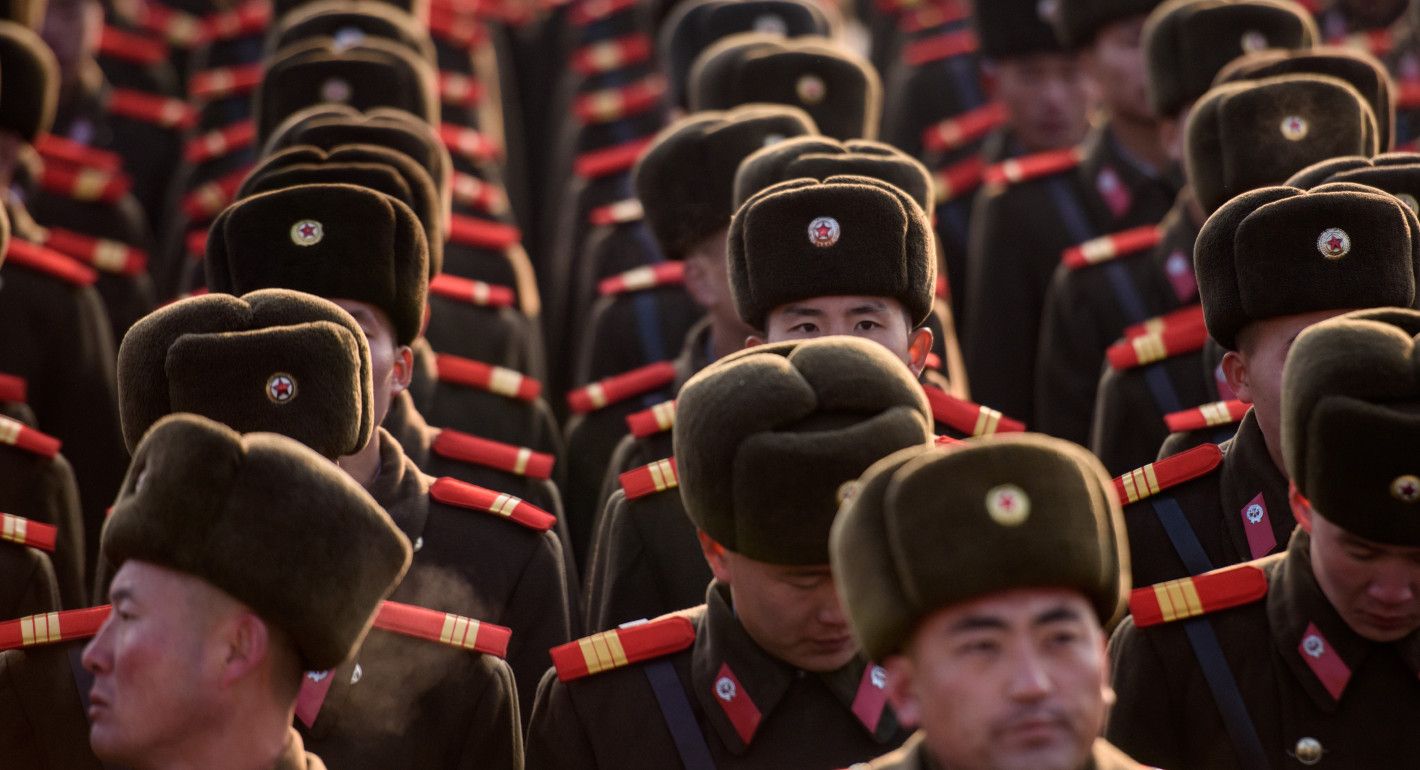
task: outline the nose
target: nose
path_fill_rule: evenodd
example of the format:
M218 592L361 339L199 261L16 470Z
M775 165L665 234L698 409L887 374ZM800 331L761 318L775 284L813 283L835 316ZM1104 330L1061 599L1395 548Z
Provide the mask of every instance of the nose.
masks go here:
M1367 595L1376 601L1389 605L1397 605L1413 602L1416 597L1414 576L1412 570L1396 567L1384 567L1377 572L1367 586Z
M847 619L840 602L834 581L830 580L817 598L817 604L818 610L816 614L817 620L823 625L833 627L847 626Z
M1031 702L1038 701L1048 696L1052 690L1051 678L1041 657L1035 650L1027 648L1018 651L1013 657L1008 678L1008 695L1014 700L1021 702Z
M111 669L111 650L109 629L112 621L112 615L103 624L93 639L85 646L81 658L81 663L87 671L96 674L105 673Z

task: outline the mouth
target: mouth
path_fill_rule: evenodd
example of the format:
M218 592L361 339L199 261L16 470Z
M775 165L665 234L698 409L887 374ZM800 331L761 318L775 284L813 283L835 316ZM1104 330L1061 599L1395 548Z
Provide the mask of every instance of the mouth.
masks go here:
M108 708L108 702L100 695L91 690L89 697L89 705L87 711L87 716L91 722L95 720L97 716Z
M810 645L814 651L821 653L831 653L838 652L852 645L853 641L851 636L846 636L837 638L822 640L811 640Z
M1367 624L1377 628L1389 631L1399 630L1415 624L1416 619L1408 615L1396 615L1380 614L1368 611L1362 611L1361 615Z
M1033 716L1015 720L1005 725L1001 731L1002 736L1013 741L1026 744L1039 744L1052 742L1058 739L1067 732L1066 725L1059 719L1048 716Z

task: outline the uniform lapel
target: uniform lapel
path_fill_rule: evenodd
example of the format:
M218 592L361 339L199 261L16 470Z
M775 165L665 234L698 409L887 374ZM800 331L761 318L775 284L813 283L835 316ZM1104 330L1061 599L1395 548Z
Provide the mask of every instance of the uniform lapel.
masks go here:
M752 743L761 723L770 718L788 691L796 675L792 668L768 655L748 635L730 608L728 587L713 582L708 593L703 637L698 638L692 657L692 689L714 731L729 752L736 755L744 754Z
M1278 470L1268 451L1254 412L1250 410L1240 425L1237 434L1228 444L1220 485L1220 503L1234 562L1249 561L1275 552L1286 543L1295 525L1288 501L1288 485L1286 477Z

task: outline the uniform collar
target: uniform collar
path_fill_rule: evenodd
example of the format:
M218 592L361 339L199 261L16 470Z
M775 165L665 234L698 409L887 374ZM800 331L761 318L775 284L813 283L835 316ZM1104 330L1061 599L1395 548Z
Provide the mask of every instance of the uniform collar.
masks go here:
M676 372L675 389L678 393L682 385L696 373L713 363L713 349L711 337L711 322L708 316L694 323L687 333L680 353L674 361Z
M382 425L396 439L406 455L418 466L423 467L429 456L433 441L434 433L415 406L410 392L406 390L392 397L390 406Z
M1092 193L1085 197L1103 218L1100 222L1117 222L1128 217L1140 196L1151 186L1168 185L1159 170L1150 168L1141 161L1131 156L1120 145L1107 122L1091 130L1080 148L1084 155L1079 168L1082 183Z
M400 444L383 426L377 430L376 440L380 441L380 465L378 474L367 490L377 503L386 510L394 522L414 546L416 554L422 542L421 536L428 516L428 489L431 482L404 452Z
M1288 480L1278 468L1269 453L1254 410L1249 410L1241 422L1234 438L1224 444L1225 454L1220 485L1220 502L1227 537L1239 561L1248 561L1276 552L1285 546L1295 527L1288 496Z

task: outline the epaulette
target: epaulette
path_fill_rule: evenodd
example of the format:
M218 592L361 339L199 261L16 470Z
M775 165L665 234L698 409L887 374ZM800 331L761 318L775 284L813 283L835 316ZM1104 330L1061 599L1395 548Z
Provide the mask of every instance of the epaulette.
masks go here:
M621 144L582 153L574 159L574 174L583 179L592 179L630 170L641 155L654 141L654 137L645 137Z
M193 74L188 83L189 97L197 100L210 101L250 93L261 83L265 72L264 64L259 62L252 64L218 68L200 71Z
M131 89L114 88L110 92L106 110L112 114L155 125L167 129L178 129L187 127L194 119L195 113L187 103L180 100L146 93Z
M448 428L439 431L431 446L433 452L445 458L539 480L545 480L551 477L555 459L551 454L535 451L529 448L492 440Z
M429 17L428 26L430 34L435 37L469 49L479 46L486 41L486 32L482 23L476 18L465 14L461 14L432 3L429 8Z
M962 160L933 172L934 196L936 203L941 204L967 196L981 186L988 168L985 162L980 156L973 155Z
M1384 59L1392 52L1395 46L1395 37L1390 29L1374 29L1354 32L1327 42L1327 44L1367 51L1375 57Z
M429 489L430 496L437 501L451 506L489 513L509 519L525 527L544 533L555 525L556 519L553 515L515 496L488 489L447 477L436 479Z
M576 413L585 414L668 385L676 379L676 368L672 361L663 361L638 368L622 374L612 376L569 392L566 398L570 407Z
M1265 572L1257 565L1244 563L1230 566L1195 576L1187 577L1133 590L1130 595L1129 606L1134 623L1139 629L1196 617L1209 613L1246 605L1262 599L1268 591L1268 581Z
M56 135L46 133L38 137L32 146L45 161L55 161L74 167L90 168L109 173L121 172L123 163L121 156L114 152L90 146Z
M1201 304L1194 304L1143 321L1125 328L1122 339L1129 339L1151 333L1157 333L1167 329L1175 329L1185 327L1204 326L1203 310Z
M935 420L963 433L975 437L990 435L1001 432L1021 432L1025 430L1024 424L1017 420L1004 416L997 410L955 397L935 387L923 387Z
M199 16L172 8L162 3L142 3L140 7L140 22L144 28L160 35L171 45L186 49L194 47L203 41L205 32L203 22Z
M613 39L598 41L581 47L574 51L571 60L571 68L580 75L587 76L602 74L645 61L650 58L652 47L649 37L644 34L632 34Z
M686 618L676 614L599 633L563 644L551 649L550 654L560 682L567 682L682 651L693 645L695 638L694 625Z
M92 285L97 281L97 275L95 271L60 253L40 245L15 238L11 238L5 253L5 262L24 266L51 275L71 284L82 286Z
M511 633L509 628L451 613L443 612L408 604L386 600L380 603L372 627L391 632L504 658L507 654Z
M509 224L457 214L451 214L448 232L448 240L452 243L485 249L502 250L517 244L521 241L521 233L518 227Z
M1222 451L1216 444L1206 443L1169 457L1146 465L1115 478L1113 482L1117 498L1121 505L1128 505L1151 497L1161 492L1208 474L1218 468L1222 460Z
M438 128L440 139L447 149L475 163L483 163L497 158L500 152L497 144L482 133L474 129L450 123L441 123Z
M909 9L898 18L898 28L910 35L933 29L965 20L968 12L964 3L948 3L944 4L935 4Z
M0 623L0 651L85 639L94 636L111 612L111 604L88 608L36 614Z
M256 126L253 120L243 120L223 128L213 130L189 139L184 148L184 158L187 163L197 164L223 157L233 152L249 147L254 143L256 135Z
M679 485L676 462L674 457L668 457L619 474L619 482L628 500L638 499L671 489L676 489Z
M436 353L435 360L438 380L468 387L480 389L502 396L532 403L541 395L542 385L538 380L511 369L445 353Z
M637 438L644 438L671 430L675 421L675 400L667 400L644 410L627 415L626 422L631 434Z
M18 376L0 373L0 403L25 403L27 399L27 381L23 378Z
M148 256L146 252L118 241L93 237L62 228L51 227L43 229L43 241L44 245L72 258L82 261L104 272L130 276L140 275L146 271Z
M942 60L974 53L978 50L978 42L974 33L968 29L959 29L912 42L903 49L903 60L906 65L915 67Z
M573 3L570 11L570 22L576 26L584 26L607 18L619 12L633 8L637 5L638 0L588 0L584 2Z
M507 210L507 196L498 185L483 180L473 175L455 171L451 178L451 190L453 201L459 205L491 213L501 213Z
M645 112L658 104L665 93L665 82L663 78L653 75L627 85L580 94L573 101L573 113L582 124L602 124L622 119Z
M1004 123L1007 118L1007 113L1004 105L998 102L994 102L941 121L924 130L922 138L924 149L930 152L944 152L958 149L984 136Z
M589 212L588 219L593 226L606 226L616 224L624 224L643 220L645 215L644 208L639 199L631 198L596 207Z
M1010 159L988 167L985 172L985 183L997 185L1011 185L1060 173L1076 168L1082 162L1083 154L1078 148L1061 149Z
M1208 339L1207 329L1201 325L1193 326L1181 324L1175 327L1168 327L1156 332L1151 332L1116 342L1107 351L1107 359L1114 370L1125 370L1147 365L1176 356L1194 352L1202 348Z
M469 279L446 273L439 273L430 281L429 290L431 294L478 306L503 308L514 306L515 295L512 288Z
M184 195L181 205L184 213L191 221L204 221L216 216L232 202L242 182L250 171L250 167L242 167L214 180L205 183Z
M62 445L60 440L10 417L0 415L0 444L9 445L46 458L52 458L57 455Z
M438 74L438 90L441 103L446 106L474 107L482 101L484 94L483 85L474 77L466 74L450 71L441 70Z
M37 548L49 552L54 552L57 540L57 527L7 513L0 513L0 540Z
M185 238L185 247L189 256L193 262L197 262L205 257L206 246L208 235L208 229L204 227L199 227L188 232Z
M1063 250L1062 262L1067 268L1073 270L1144 252L1155 247L1162 239L1164 230L1154 225L1146 225L1093 239Z
M168 58L168 48L161 40L144 37L106 24L102 30L98 45L97 53L102 56L136 63L147 66L159 64Z
M1396 82L1395 95L1396 108L1400 110L1413 110L1420 106L1420 80L1407 79ZM1408 144L1414 144L1413 140Z
M1172 413L1165 416L1165 422L1169 431L1174 433L1198 430L1206 428L1239 423L1253 405L1235 399L1214 402L1190 409Z
M271 4L262 0L252 0L237 7L209 15L204 21L203 42L209 43L233 40L242 37L254 36L265 33L272 20L272 12Z
M124 172L111 172L96 168L75 166L57 163L46 163L40 173L38 182L41 189L59 196L82 202L100 202L112 204L123 198L130 191L131 183Z
M670 260L653 265L642 266L602 280L598 284L598 295L607 296L628 293L666 286L682 285L684 281L684 263L678 260Z

